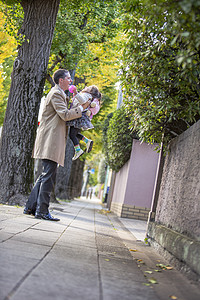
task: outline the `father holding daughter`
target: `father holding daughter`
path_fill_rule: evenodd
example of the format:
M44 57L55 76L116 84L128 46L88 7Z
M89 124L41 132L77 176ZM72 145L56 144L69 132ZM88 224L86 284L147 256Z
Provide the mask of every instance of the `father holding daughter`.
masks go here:
M59 219L52 216L49 212L50 195L55 184L57 167L58 165L64 166L65 151L66 143L66 136L67 132L66 121L68 121L82 117L82 112L90 105L91 101L89 100L69 110L66 99L66 95L64 91L69 90L69 87L72 81L69 71L63 69L59 69L54 73L53 78L55 85L48 94L46 98L37 132L33 154L33 158L40 159L42 160L43 170L31 192L25 207L24 213L29 215L34 214L35 218L53 221L59 221Z

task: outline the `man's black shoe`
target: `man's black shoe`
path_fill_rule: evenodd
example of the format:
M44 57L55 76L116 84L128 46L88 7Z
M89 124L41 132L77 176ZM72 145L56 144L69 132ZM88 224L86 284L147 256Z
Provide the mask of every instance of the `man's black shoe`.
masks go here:
M50 215L52 214L48 213L45 213L47 214L41 213L36 213L35 216L36 219L41 219L53 221L60 221L60 219L56 218Z
M33 211L30 209L24 208L24 209L23 213L29 215L35 215L35 211Z

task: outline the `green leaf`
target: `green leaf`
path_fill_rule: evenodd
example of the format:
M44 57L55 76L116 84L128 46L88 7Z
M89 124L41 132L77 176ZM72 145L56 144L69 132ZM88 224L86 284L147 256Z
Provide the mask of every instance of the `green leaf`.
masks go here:
M184 32L180 34L182 37L188 37L190 34L190 32Z

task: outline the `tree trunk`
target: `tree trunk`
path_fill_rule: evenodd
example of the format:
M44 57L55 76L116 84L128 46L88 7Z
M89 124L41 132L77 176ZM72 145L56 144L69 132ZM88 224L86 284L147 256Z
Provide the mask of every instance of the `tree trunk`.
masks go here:
M0 149L0 175L1 179L0 186L0 202L11 204L24 204L25 197L30 190L33 180L33 161L31 157L36 133L39 104L42 94L45 81L47 67L56 19L60 0L36 0L32 1L28 0L21 0L20 2L24 10L24 21L20 32L26 39L19 48L18 56L14 63L12 75L12 79L8 103L3 128Z
M68 199L73 199L76 197L80 197L81 195L81 190L83 182L83 173L85 162L85 160L82 160L78 159L74 161L73 161L70 167L70 176L68 180ZM74 83L76 85L78 85L80 83L85 83L85 78L82 79L82 78L75 77L75 73L72 73L72 79L74 77ZM74 148L73 150L73 156L74 154Z
M71 172L68 185L68 197L69 199L73 199L81 196L81 190L83 182L83 173L85 162L85 160L82 160L78 159L72 162Z

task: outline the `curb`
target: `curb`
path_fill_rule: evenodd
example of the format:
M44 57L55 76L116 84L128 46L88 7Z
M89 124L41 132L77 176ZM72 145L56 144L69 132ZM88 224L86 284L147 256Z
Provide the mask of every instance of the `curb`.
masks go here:
M159 225L154 222L150 222L148 227L147 234L148 237L152 243L157 242L163 249L168 251L168 252L182 263L184 263L194 272L200 277L200 242L194 240L184 235L170 229L162 225Z

